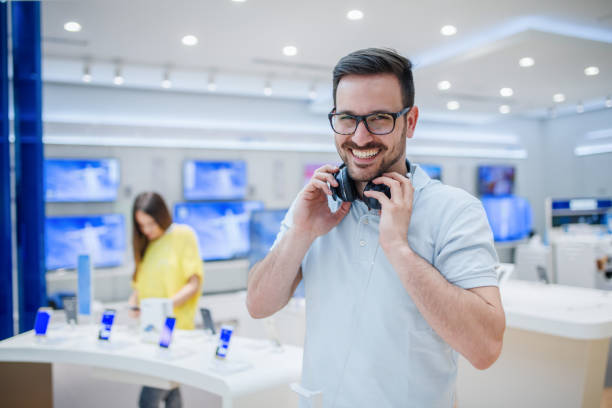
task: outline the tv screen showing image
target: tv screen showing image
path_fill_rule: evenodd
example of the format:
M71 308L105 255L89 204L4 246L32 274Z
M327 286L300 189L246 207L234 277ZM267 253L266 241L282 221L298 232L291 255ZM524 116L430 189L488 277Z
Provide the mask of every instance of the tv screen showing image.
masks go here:
M501 166L496 165L492 166L478 166L478 191L481 196L491 195L498 196L505 195L509 195L513 193L515 173L515 168L512 166Z
M174 208L174 222L189 225L194 229L198 237L200 253L203 260L208 261L247 257L250 249L249 238L249 223L251 212L263 208L263 203L256 201L246 201L242 202L220 202L198 203L177 203Z
M255 211L251 214L250 225L250 242L249 261L251 267L266 256L273 244L280 229L281 223L289 209L278 209L276 210L259 210Z
M44 183L45 201L50 202L101 202L116 201L120 179L119 164L118 159L44 159Z
M528 237L532 229L532 214L531 207L528 201L522 197L510 196L500 197L488 196L481 199L496 242L514 241Z
M432 164L419 164L419 168L420 167L427 173L430 178L442 181L442 170L441 166Z
M45 223L45 261L47 270L68 269L76 269L78 256L82 254L90 254L92 265L96 267L108 267L119 266L123 264L126 247L126 237L124 217L120 214L107 214L102 215L70 216L47 217Z
M242 161L205 161L189 160L184 163L183 175L184 189L184 198L187 200L229 200L242 199L246 196L247 186L246 162Z
M255 211L251 214L250 227L250 240L249 263L251 268L256 263L262 260L267 255L273 244L280 230L282 221L286 216L288 209L279 209L275 210L259 210ZM302 280L293 294L296 297L304 297L304 284Z

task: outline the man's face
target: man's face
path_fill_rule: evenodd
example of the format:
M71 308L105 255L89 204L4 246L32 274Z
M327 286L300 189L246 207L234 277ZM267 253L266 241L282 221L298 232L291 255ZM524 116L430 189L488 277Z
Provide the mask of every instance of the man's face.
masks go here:
M350 177L356 181L365 182L373 179L387 171L402 171L405 159L406 139L412 137L418 113L415 106L409 113L397 119L393 132L385 135L376 135L369 132L362 121L353 135L335 134L335 144L338 152L343 161L347 166ZM376 74L372 75L348 75L342 78L338 85L336 95L336 113L346 113L356 115L365 115L376 112L399 112L404 108L399 80L392 74Z

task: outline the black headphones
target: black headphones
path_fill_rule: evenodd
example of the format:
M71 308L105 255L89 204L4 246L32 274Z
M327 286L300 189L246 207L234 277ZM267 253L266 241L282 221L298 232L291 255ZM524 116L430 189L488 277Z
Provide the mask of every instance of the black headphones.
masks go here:
M338 187L330 186L332 193L332 198L344 201L352 202L359 198L354 181L351 178L348 173L348 168L344 162L340 167L338 172L334 176L338 183ZM363 192L372 190L375 191L382 192L389 198L391 198L390 188L384 184L375 184L370 180L365 187ZM363 196L363 200L369 209L381 210L381 207L380 203L376 198ZM407 159L406 162L408 173L411 173L411 167L410 163Z

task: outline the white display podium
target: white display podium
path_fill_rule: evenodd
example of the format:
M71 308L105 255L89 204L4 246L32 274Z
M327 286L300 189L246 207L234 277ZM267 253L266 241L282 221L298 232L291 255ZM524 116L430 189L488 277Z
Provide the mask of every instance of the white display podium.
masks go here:
M297 406L297 398L288 385L300 380L303 349L293 346L284 346L278 349L266 341L234 337L226 364L220 363L213 358L217 343L216 337L208 336L203 331L177 331L170 349L165 350L156 345L141 343L138 330L120 326L114 327L110 343L102 343L96 338L98 327L91 325L71 327L63 324L51 326L46 339L35 338L33 332L27 332L0 342L0 392L6 402L16 401L22 407L34 406L39 407L52 406L51 363L77 364L91 367L93 375L101 378L165 388L170 388L179 384L185 384L221 396L223 408L280 406L287 407Z
M599 407L603 389L610 338L612 334L612 293L590 289L523 281L509 280L500 288L507 321L504 343L500 359L490 368L483 371L476 370L464 358L460 357L457 390L457 408L552 407L560 408Z

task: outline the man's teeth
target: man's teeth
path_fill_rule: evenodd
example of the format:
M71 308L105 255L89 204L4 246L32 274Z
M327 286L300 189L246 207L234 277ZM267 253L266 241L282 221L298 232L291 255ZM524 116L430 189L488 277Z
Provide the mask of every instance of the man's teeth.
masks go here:
M370 158L378 154L379 150L378 149L362 150L357 150L353 149L352 151L355 156L359 158L365 159L366 158Z

